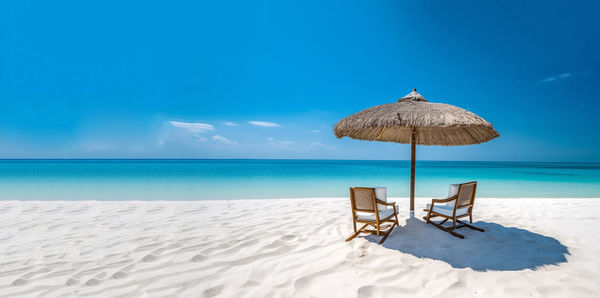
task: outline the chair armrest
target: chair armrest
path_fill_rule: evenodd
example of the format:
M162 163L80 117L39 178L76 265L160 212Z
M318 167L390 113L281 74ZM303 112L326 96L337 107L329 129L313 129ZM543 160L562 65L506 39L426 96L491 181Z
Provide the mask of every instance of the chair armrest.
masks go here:
M450 202L457 199L459 197L456 195L453 196L445 199L432 199L432 204L435 203L443 203Z
M377 203L382 205L391 206L395 205L395 202L385 202L378 199L376 199Z
M379 204L388 206L392 206L393 210L394 210L394 214L397 214L396 205L396 203L394 202L385 202L378 199L376 199L376 202Z
M454 195L454 196L444 199L432 199L432 204L431 202L430 210L433 210L435 203L445 203L453 201L457 199L458 197L458 195Z

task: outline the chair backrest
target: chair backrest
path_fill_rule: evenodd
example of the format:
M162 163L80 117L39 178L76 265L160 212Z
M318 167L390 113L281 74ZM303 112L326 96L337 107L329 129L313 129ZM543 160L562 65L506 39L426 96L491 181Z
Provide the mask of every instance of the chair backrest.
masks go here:
M447 197L448 198L452 197L458 194L458 191L460 184L450 184L449 187L449 191ZM451 202L447 202L446 205L451 207L454 208L456 204L456 201L449 201Z
M385 202L387 202L387 188L385 187L373 187L375 191L375 195L376 199ZM387 206L377 203L378 212L379 211L387 209Z
M471 205L474 203L475 196L476 190L477 182L473 181L474 182L463 183L459 185L459 187L457 195L458 197L456 201L456 208L460 208L464 206Z
M370 212L377 213L377 208L375 192L375 188L351 187L350 190L350 197L353 210L364 212Z

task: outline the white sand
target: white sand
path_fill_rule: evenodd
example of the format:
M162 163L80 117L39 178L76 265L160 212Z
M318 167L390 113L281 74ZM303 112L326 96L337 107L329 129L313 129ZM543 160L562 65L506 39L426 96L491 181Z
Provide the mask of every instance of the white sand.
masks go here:
M352 232L348 199L319 199L174 202L0 202L0 296L157 296L293 297L369 297L458 295L488 297L497 296L599 296L600 290L600 199L478 199L474 216L477 225L487 230L483 233L464 228L459 230L467 239L461 240L420 221L407 221L407 199L399 199L401 224L383 245L376 244L376 238L362 237L347 243L343 240ZM427 200L419 198L417 206L423 207ZM418 208L417 217L424 215Z

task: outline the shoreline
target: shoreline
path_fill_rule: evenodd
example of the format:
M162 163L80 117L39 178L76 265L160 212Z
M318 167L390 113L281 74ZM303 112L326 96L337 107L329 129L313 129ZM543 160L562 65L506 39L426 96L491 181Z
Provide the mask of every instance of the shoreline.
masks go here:
M77 202L135 202L142 203L146 202L165 203L176 203L199 202L232 202L255 201L271 201L294 200L349 200L349 197L284 197L282 198L254 198L232 199L209 199L187 200L123 200L119 199L109 200L95 200L91 199L75 200L56 200L52 199L44 200L34 200L4 199L0 199L0 204L3 202L35 202L39 203L46 202L58 202L62 203ZM600 195L599 197L521 197L517 198L511 197L488 197L476 198L476 201L481 200L596 200L600 199ZM388 197L388 201L400 202L404 200L409 200L409 197ZM443 195L439 197L415 197L415 200L420 200L443 199Z

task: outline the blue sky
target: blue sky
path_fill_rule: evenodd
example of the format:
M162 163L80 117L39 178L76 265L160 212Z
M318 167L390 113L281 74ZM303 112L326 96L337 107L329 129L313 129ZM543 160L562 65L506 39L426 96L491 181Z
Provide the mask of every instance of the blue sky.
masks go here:
M409 145L366 142L334 138L331 128L340 118L374 105L392 102L416 88L430 101L448 103L470 110L494 124L501 137L483 145L452 147L418 147L417 158L425 160L584 161L600 161L600 57L600 22L596 16L600 5L593 1L160 1L47 1L5 0L0 2L0 158L329 158L352 159L409 159Z

